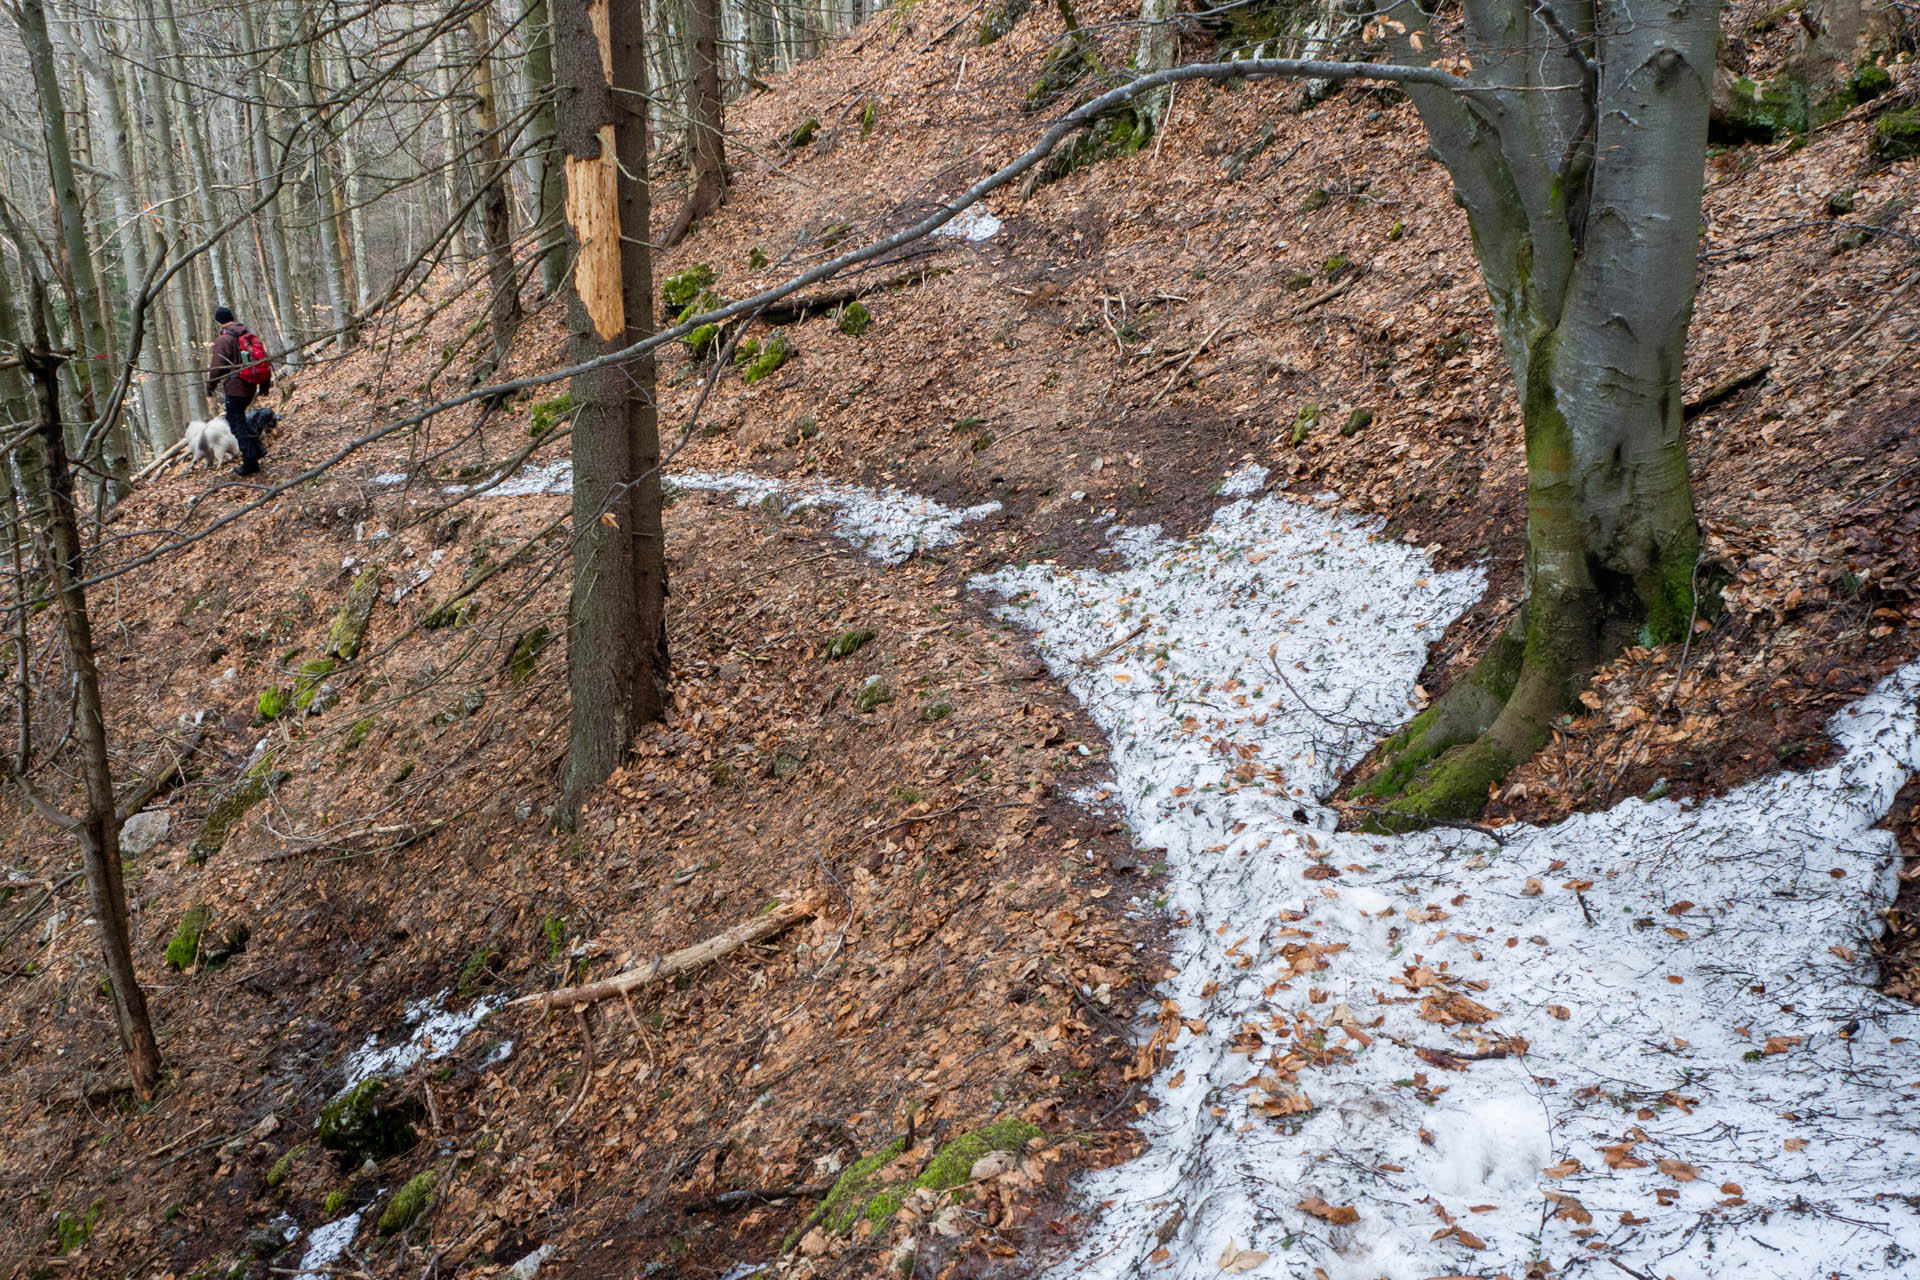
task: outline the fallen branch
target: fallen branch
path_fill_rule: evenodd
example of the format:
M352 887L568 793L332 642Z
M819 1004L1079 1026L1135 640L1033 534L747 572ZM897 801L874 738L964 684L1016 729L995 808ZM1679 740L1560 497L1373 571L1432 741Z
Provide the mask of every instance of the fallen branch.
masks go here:
M1293 319L1301 316L1325 303L1341 296L1353 288L1361 276L1357 274L1339 284L1335 285L1309 298L1289 311L1281 319Z
M770 325L783 325L797 323L811 316L829 313L854 301L878 292L913 286L952 272L952 267L920 266L894 275L884 279L824 293L794 297L768 308L758 317Z
M719 1210L739 1208L791 1198L819 1198L831 1190L832 1182L779 1187L742 1189L718 1193L690 1203L682 1207L682 1212L688 1215Z
M169 757L155 766L128 797L119 804L116 818L122 825L177 779L182 778L187 764L205 737L210 715L204 712L187 741L173 748Z
M522 997L510 1002L508 1007L537 1004L548 1006L590 1003L622 995L658 980L666 980L714 962L747 945L769 938L818 913L820 904L815 899L804 899L747 921L702 942L662 956L601 981Z
M1145 632L1150 624L1152 618L1148 618L1124 635L1097 652L1079 657L1078 662L1083 666L1091 667Z
M171 445L132 476L128 483L138 485L154 475L185 452L188 442L183 438Z
M1752 367L1724 378L1710 387L1698 397L1684 404L1683 417L1685 421L1690 421L1730 399L1740 392L1762 381L1772 369L1771 361L1764 361Z
M1203 354L1227 326L1224 322L1204 338L1201 343L1190 352L1168 378L1161 390L1149 403L1150 408L1168 395L1181 377L1199 355Z

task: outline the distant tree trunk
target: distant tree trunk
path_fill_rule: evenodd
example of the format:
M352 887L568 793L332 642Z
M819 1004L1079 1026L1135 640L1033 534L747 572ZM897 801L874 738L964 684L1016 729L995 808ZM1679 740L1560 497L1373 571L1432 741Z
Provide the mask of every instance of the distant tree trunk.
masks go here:
M99 392L110 384L103 371L113 349L106 326L104 304L94 264L74 168L58 71L55 66L43 0L19 0L15 13L32 72L40 112L58 227L78 315L75 329L84 358L77 362L74 376L82 398L82 419L90 424L97 414ZM115 499L125 492L132 467L130 439L123 414L102 434L98 457L89 460L108 478Z
M445 143L442 191L447 218L450 222L447 257L450 266L463 271L470 258L466 230L466 216L462 211L466 189L461 179L465 167L464 152L460 138L461 129L455 100L456 88L453 66L455 52L450 38L442 42L436 76L442 127Z
M99 928L119 1032L134 1090L143 1100L152 1098L162 1064L133 962L119 843L120 822L113 788L98 671L85 592L78 584L84 576L79 517L63 434L57 370L63 358L52 354L42 304L32 307L35 332L32 345L20 345L12 307L0 312L0 343L19 350L35 391L36 429L21 440L15 454L34 522L46 537L45 567L59 605L75 689L74 732L79 748L86 806L79 820L53 811L52 818L80 842L92 913Z
M1146 73L1170 69L1175 63L1178 51L1177 32L1173 24L1177 9L1177 0L1142 0L1140 12L1141 30L1135 59L1137 70ZM1135 107L1136 119L1143 121L1150 132L1158 132L1170 103L1171 89L1164 89L1145 96Z
M324 71L322 44L307 9L296 0L289 0L287 25L297 33L303 52L305 92L312 114L308 127L317 223L316 227L333 330L338 350L347 351L358 345L358 326L347 276L347 236L343 202L336 177L335 146L328 79Z
M525 0L523 11L526 46L524 61L526 84L531 105L529 143L536 228L536 248L540 261L542 282L545 293L551 295L563 286L567 268L567 233L563 207L563 178L555 136L553 60L553 33L547 0Z
M108 185L114 209L114 238L119 249L122 295L130 312L136 304L148 267L147 228L138 208L125 105L112 72L112 60L102 38L102 21L81 21L73 24L81 42L82 61L92 89L92 102L101 119L101 167L112 177ZM150 451L157 454L181 435L168 398L161 390L152 353L160 348L157 343L144 343L140 361L142 369L134 384L134 394L139 397ZM127 325L130 339L133 317L129 313Z
M486 9L479 8L469 18L474 70L473 120L474 170L480 186L480 220L488 263L493 370L504 364L522 316L518 286L518 274L513 257L510 196L508 188L510 165L502 160L489 22Z
M641 725L663 718L669 697L665 613L666 582L653 359L649 356L573 378L574 572L569 616L570 754L565 787L569 808L622 764ZM557 121L567 180L566 210L576 247L569 311L576 360L587 359L642 339L651 331L652 291L647 170L645 0L568 1L555 10Z
M208 126L190 92L190 65L184 53L177 20L176 0L161 0L156 18L164 30L172 117L177 120L185 137L196 181L191 188L199 226L209 235L221 222L215 175L207 139ZM235 307L241 314L256 314L256 309L239 296L233 256L225 238L216 241L207 254L213 296L217 303Z
M257 99L248 99L253 118L247 131L252 146L254 197L256 203L264 190L272 193L265 208L254 217L255 231L266 247L267 267L280 336L286 350L285 365L297 366L305 329L300 323L292 269L283 235L286 227L288 203L281 166L281 153L275 137L278 88L272 76L260 75L264 93ZM262 52L251 4L241 4L237 11L244 43L249 52Z
M722 94L718 48L720 0L689 0L689 67L687 150L690 164L691 191L663 242L669 247L680 243L695 221L715 211L724 199L727 185Z

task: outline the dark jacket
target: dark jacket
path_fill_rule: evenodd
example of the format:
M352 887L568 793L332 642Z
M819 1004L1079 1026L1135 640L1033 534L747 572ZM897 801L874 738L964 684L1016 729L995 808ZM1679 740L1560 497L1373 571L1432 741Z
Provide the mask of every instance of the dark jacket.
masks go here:
M257 386L240 378L239 371L247 362L242 358L238 336L249 331L244 324L234 321L223 326L214 344L207 382L207 392L210 396L218 394L246 400L258 392L271 390L271 378L265 383Z

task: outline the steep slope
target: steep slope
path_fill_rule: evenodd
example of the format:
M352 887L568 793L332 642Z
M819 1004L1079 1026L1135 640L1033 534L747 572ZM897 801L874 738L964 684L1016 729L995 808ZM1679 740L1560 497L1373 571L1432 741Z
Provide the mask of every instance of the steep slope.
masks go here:
M782 326L797 354L752 385L730 370L689 424L707 369L683 350L663 361L663 423L689 436L669 470L904 491L984 514L891 567L842 538L849 512L683 489L668 510L677 709L569 833L547 823L564 732L564 500L534 483L457 495L532 445L531 469L565 454L539 391L486 416L470 405L356 449L326 476L95 593L122 773L151 761L185 714L218 720L193 782L167 798L172 830L129 876L171 1082L151 1109L125 1098L77 886L16 894L0 1019L8 1261L94 1275L270 1274L342 1235L337 1261L373 1275L484 1274L544 1247L550 1275L717 1274L795 1242L795 1271L879 1271L913 1238L923 1273L1031 1271L1082 1237L1091 1207L1064 1197L1067 1171L1124 1157L1164 1040L1135 1048L1122 1029L1164 976L1156 851L1136 849L1113 809L1106 737L970 580L1007 564L1116 565L1115 526L1204 527L1224 476L1260 460L1276 493L1326 493L1454 569L1482 565L1491 586L1432 651L1421 685L1436 694L1513 605L1521 537L1519 430L1460 218L1406 103L1363 89L1295 115L1289 86L1181 90L1156 144L988 203L999 227L978 239L944 238L865 276L865 332L827 310ZM1498 797L1490 820L1548 820L1646 791L1712 796L1779 767L1823 762L1827 716L1913 653L1916 498L1913 245L1899 222L1843 249L1864 220L1827 212L1845 190L1863 212L1916 196L1914 162L1865 171L1865 111L1790 145L1715 156L1688 386L1698 393L1767 362L1767 375L1694 419L1696 482L1726 605L1683 651L1633 649L1590 692L1592 708ZM1037 9L985 48L968 6L926 0L881 14L846 44L733 109L738 176L727 206L660 264L661 277L706 262L729 297L911 218L1025 144L1036 124L1019 110L1059 24ZM369 1168L320 1149L315 1126L369 1035L391 1048L441 1013L555 986L695 942L795 897L821 901L816 919L667 989L573 1013L501 1012L454 1045L446 1022L384 1096L419 1139ZM461 284L390 315L364 351L298 374L270 474L285 476L460 385L484 338ZM178 472L150 484L116 514L109 555L135 554L238 506L242 491ZM61 881L72 855L27 814L0 817L18 888ZM302 685L357 577L372 567L380 588L364 649ZM176 973L160 953L201 903L203 960L244 923L244 951ZM562 318L550 303L529 322L509 374L559 366ZM904 1183L1009 1146L962 1204ZM398 1187L426 1173L435 1199L418 1225L386 1236L375 1226ZM1081 11L1123 61L1125 6ZM260 695L276 687L309 706L263 721ZM435 612L491 569L458 616Z

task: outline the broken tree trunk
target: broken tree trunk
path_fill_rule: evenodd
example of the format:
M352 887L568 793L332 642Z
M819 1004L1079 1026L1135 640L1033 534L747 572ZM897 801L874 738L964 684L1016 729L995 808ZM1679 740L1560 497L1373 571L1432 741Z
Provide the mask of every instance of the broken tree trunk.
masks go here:
M589 1003L624 995L636 989L705 966L749 944L769 938L818 913L820 905L816 900L805 899L758 916L704 941L662 956L601 981L522 997L510 1002L508 1007L540 1003L549 1007Z

